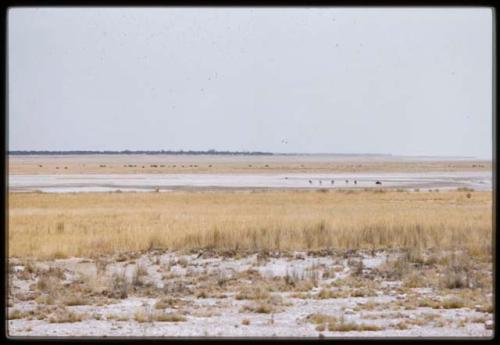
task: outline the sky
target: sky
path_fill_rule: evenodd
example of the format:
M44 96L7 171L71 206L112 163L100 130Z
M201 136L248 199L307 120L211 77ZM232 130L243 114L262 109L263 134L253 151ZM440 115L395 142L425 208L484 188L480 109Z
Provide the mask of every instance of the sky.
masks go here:
M492 10L483 8L201 8L10 8L8 15L8 150L204 150L259 151L282 153L379 153L401 155L465 156L492 158Z

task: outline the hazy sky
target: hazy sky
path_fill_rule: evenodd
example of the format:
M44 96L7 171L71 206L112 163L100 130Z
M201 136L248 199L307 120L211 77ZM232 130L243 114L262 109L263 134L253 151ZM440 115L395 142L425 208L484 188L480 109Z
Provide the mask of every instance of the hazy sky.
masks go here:
M9 104L9 150L158 150L181 149L254 150L280 152L386 153L412 155L450 155L492 157L492 11L485 8L468 9L296 8L192 8L77 8L11 9L8 16Z

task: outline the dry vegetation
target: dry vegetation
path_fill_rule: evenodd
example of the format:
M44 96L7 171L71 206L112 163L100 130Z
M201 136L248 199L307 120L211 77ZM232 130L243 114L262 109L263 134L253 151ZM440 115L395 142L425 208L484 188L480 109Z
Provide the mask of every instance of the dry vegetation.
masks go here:
M466 249L472 256L490 255L492 248L492 192L458 191L417 193L390 191L382 193L371 191L334 191L322 193L315 191L268 191L264 192L210 192L132 193L87 193L73 194L9 193L9 249L9 257L29 257L38 258L93 257L103 254L148 250L156 248L176 250L207 249L239 252L244 251L295 250L400 248L427 249ZM463 284L463 276L468 274L450 266L454 274L449 284ZM141 271L139 267L136 284L140 284ZM418 276L406 284L418 284Z
M362 161L358 158L318 156L213 156L165 155L96 155L60 156L9 156L9 174L110 174L181 173L253 173L286 172L294 173L307 172L382 172L386 171L397 172L456 171L492 171L492 164L488 161L397 161L390 158L376 157L364 157Z
M125 321L120 327L129 327L134 324L149 327L159 322L174 323L178 327L191 327L198 318L218 318L232 329L234 321L248 329L262 326L262 317L266 318L266 325L294 322L308 324L317 332L367 332L391 330L410 330L422 327L468 327L472 323L484 324L483 329L489 329L493 310L492 290L491 257L473 257L462 251L430 250L418 250L412 249L387 251L337 249L296 253L256 253L248 256L242 253L227 257L225 252L202 250L198 253L184 254L154 249L145 253L125 253L91 259L36 261L28 259L11 259L9 263L9 320L28 326L37 320L45 321L47 325L98 320L116 330L114 321ZM312 304L318 309L304 319L303 308L311 309ZM275 273L269 268L286 266L286 270L278 269ZM283 315L287 313L294 315L284 322ZM453 310L460 310L461 316L457 318ZM124 274L127 267L129 275Z
M347 321L343 315L339 317L321 314L310 314L305 320L312 323L317 324L316 330L323 331L327 330L333 332L365 331L376 331L384 329L374 325L365 324L365 323L358 324L352 321Z
M492 193L468 190L410 192L403 190L371 190L303 191L237 191L146 193L9 193L9 265L8 318L14 326L25 324L27 330L41 320L54 329L62 329L65 323L84 323L93 319L111 325L111 334L120 327L135 325L144 329L162 322L177 327L192 327L198 318L226 320L229 328L249 330L275 325L284 326L284 313L291 313L294 325L304 324L324 336L361 332L412 331L432 327L465 328L474 323L487 330L492 329ZM303 307L317 306L304 314ZM54 260L74 256L80 259Z

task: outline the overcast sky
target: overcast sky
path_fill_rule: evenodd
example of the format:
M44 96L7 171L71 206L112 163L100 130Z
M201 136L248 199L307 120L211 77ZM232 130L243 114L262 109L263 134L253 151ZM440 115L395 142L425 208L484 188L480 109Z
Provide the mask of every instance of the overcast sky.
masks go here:
M485 8L468 9L284 8L75 8L12 8L8 14L9 108L9 150L208 150L253 150L279 152L329 153L387 153L409 155L454 155L490 158L492 149L492 11Z

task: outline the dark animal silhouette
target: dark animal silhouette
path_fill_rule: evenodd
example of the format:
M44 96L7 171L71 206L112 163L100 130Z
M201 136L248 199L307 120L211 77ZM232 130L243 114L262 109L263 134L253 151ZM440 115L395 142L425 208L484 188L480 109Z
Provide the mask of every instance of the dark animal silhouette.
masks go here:
M331 184L333 185L334 184L334 180L331 180Z
M378 185L382 185L382 182L378 181L376 181L375 184Z
M309 184L312 184L312 180L309 180Z
M357 180L354 180L354 184L357 184Z

